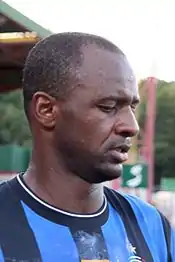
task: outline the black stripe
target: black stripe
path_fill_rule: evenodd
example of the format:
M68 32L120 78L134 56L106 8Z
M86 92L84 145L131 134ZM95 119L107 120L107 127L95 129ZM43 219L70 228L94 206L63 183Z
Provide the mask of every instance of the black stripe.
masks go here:
M79 254L80 261L85 260L109 260L109 257L106 245L101 228L95 228L94 229L92 225L89 225L87 229L79 229L79 228L78 224L77 227L71 228L70 229L72 236L76 244L77 249Z
M121 195L115 191L107 188L105 187L104 191L107 198L109 202L110 202L114 209L116 209L120 216L124 224L128 239L132 245L136 248L137 253L137 257L138 256L145 260L143 261L149 262L153 262L153 258L146 242L139 226L135 215L128 201Z
M29 225L22 206L20 202L13 193L8 183L4 183L0 188L0 243L2 251L4 257L4 261L17 261L38 262L42 262L40 252L38 248L34 234Z
M169 222L165 216L163 216L159 211L159 213L161 217L162 222L164 230L165 237L166 241L167 249L167 256L168 260L166 261L171 262L174 260L172 260L171 249L171 227Z

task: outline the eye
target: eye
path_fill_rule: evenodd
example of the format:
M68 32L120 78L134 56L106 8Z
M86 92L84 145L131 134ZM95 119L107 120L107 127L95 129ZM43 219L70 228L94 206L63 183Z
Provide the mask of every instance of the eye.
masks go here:
M104 112L107 113L114 112L112 111L116 110L116 105L109 105L102 104L98 105L99 109Z

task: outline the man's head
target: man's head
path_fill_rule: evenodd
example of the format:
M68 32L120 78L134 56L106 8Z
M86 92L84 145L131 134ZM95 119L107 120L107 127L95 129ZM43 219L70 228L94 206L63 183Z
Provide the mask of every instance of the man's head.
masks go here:
M138 90L135 78L131 68L125 56L120 49L110 42L97 36L79 33L63 33L50 36L38 43L30 52L25 65L23 79L24 107L30 123L35 140L40 137L44 137L42 143L48 144L58 159L68 171L82 178L90 183L97 183L102 182L116 178L121 175L121 163L127 159L127 152L130 146L130 139L138 132L138 127L134 112L139 100Z

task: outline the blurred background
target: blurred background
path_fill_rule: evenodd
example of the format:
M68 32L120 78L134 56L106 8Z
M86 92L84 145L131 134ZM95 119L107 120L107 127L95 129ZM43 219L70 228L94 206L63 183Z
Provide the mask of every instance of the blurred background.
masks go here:
M175 65L175 39L174 35L175 19L174 13L175 5L175 0L102 0L91 1L75 0L48 0L8 0L0 2L0 180L7 179L19 172L26 170L30 157L32 145L30 131L23 110L21 91L21 79L24 62L29 51L37 41L53 33L69 31L77 31L96 34L109 39L122 49L128 57L137 77L141 96L141 103L137 112L137 116L140 126L140 133L133 141L133 147L128 161L123 168L123 177L119 180L108 183L108 186L136 195L154 205L164 213L175 227Z

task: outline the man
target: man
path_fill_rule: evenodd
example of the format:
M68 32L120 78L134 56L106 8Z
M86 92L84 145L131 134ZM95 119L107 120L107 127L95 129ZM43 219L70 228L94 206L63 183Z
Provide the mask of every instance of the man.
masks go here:
M163 229L164 224L160 214L154 208L134 197L120 194L104 187L102 183L120 177L122 172L122 163L127 160L132 138L138 131L138 126L135 115L135 111L139 101L138 90L134 74L123 52L109 41L97 36L79 33L64 33L52 35L41 41L31 50L26 61L23 77L24 106L31 130L33 139L33 149L31 161L27 171L0 186L0 205L1 209L0 226L0 240L1 248L0 261L52 262L61 261L71 262L110 261L114 262L137 261L175 261L175 239L172 231L168 225L169 233Z

